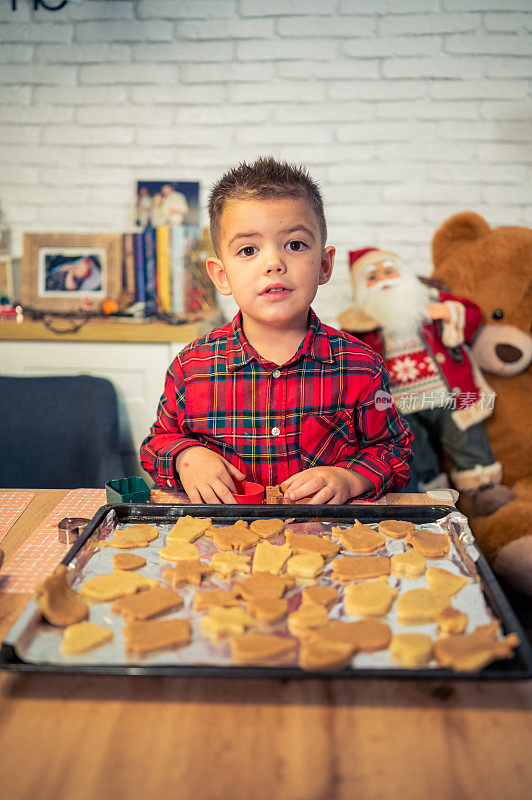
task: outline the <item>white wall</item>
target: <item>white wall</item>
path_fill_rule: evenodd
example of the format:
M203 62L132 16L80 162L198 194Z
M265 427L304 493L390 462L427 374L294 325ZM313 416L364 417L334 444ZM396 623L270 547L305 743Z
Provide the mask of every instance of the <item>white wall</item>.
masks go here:
M130 228L135 180L164 178L202 181L204 203L210 185L228 165L266 153L305 163L323 186L331 243L338 247L337 271L330 285L321 288L315 309L330 323L349 302L346 250L375 244L401 252L422 274L430 272L430 240L436 228L450 214L470 208L485 215L491 224L532 224L532 0L106 0L71 1L61 12L33 11L31 0L18 0L15 13L9 0L0 2L0 205L14 232L13 251L20 254L22 231L105 231Z

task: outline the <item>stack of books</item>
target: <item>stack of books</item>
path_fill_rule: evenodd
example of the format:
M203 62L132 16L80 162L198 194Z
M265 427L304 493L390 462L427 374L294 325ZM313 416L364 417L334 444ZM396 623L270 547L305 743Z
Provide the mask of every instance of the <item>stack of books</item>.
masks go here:
M205 259L212 252L207 228L200 231L199 225L183 224L176 226L162 226L154 227L150 224L142 231L128 232L123 235L123 297L128 305L143 304L145 316L150 316L161 313L184 315L214 308L216 304L215 290L206 272Z

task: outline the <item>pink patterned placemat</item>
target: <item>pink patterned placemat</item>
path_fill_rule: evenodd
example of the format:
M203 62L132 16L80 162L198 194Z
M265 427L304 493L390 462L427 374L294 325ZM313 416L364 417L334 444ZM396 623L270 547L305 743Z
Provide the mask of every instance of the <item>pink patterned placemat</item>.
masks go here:
M18 519L35 496L35 493L30 491L2 491L0 494L0 543L12 526Z
M107 502L105 489L85 489L81 488L70 491L46 519L42 522L25 543L21 546L4 566L0 574L0 590L15 593L32 593L36 585L52 571L70 549L70 545L63 545L58 540L57 524L64 516L74 516L92 518L98 509Z
M150 502L153 504L190 504L188 497L184 491L180 490L175 491L160 489L152 489L150 493Z

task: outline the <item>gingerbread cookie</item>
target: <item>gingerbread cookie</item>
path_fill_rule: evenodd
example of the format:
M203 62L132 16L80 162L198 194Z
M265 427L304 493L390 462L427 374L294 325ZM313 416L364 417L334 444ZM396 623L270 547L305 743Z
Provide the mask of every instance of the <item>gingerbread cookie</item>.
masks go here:
M118 530L114 531L112 539L109 541L101 540L98 545L103 548L108 547L122 549L145 548L152 541L158 539L159 533L156 527L148 524L134 524L122 530Z
M240 607L236 608L213 607L208 615L202 617L200 624L200 629L201 635L207 637L214 643L228 636L232 636L244 633L247 628L252 627L256 624L254 618Z
M393 636L390 647L390 654L395 663L403 667L409 668L422 667L427 665L430 661L432 657L433 647L433 642L430 636L424 634L414 633L401 633Z
M231 531L224 531L221 527L214 530L212 537L215 544L220 550L225 551L237 550L240 551L248 549L256 545L259 540L259 535L245 528L238 528Z
M468 615L461 611L450 606L442 610L437 616L437 619L439 623L439 636L445 636L461 634L466 630L468 622Z
M232 659L233 663L242 665L247 663L251 665L268 663L273 659L278 659L290 653L296 648L297 644L293 639L269 634L251 633L247 633L242 635L234 637L230 643Z
M391 555L391 570L392 574L399 575L407 579L413 579L421 576L425 573L426 565L426 561L424 557L414 549L409 549L408 551Z
M327 627L315 631L312 636L331 642L340 642L349 643L352 647L354 652L373 652L385 649L389 646L392 634L388 625L378 620L372 619L364 619L355 621L346 622L338 620L331 621Z
M168 544L159 551L159 556L165 560L174 562L200 560L200 554L194 544L182 541L176 541Z
M260 572L267 572L277 576L292 553L289 544L279 545L274 545L267 541L261 541L257 545L253 559L252 570L253 573Z
M267 539L281 532L285 523L282 519L272 518L270 519L261 519L253 521L250 525L250 530L257 534L262 539Z
M324 560L322 556L317 553L301 553L290 558L287 562L286 570L288 575L304 579L312 579L323 572L324 564Z
M265 491L265 504L272 504L276 505L283 504L284 497L282 492L279 486L275 485L276 486L266 486Z
M415 550L426 558L440 558L445 556L449 553L450 542L449 537L444 533L435 532L425 529L421 529L408 534L405 538L405 541L413 546Z
M336 589L334 587L326 586L309 586L304 588L301 593L301 598L303 603L316 603L325 607L326 608L330 608L337 599L338 594Z
M119 570L115 570L111 573L87 579L83 583L81 587L81 593L92 600L98 602L103 602L113 600L124 595L133 594L138 591L158 586L159 582L134 572Z
M167 620L158 620L136 621L124 627L123 632L126 650L139 655L156 650L172 648L189 644L191 637L191 625L188 620L171 618Z
M438 664L443 667L449 667L456 671L472 672L482 669L494 660L511 658L515 647L519 645L519 637L514 632L501 639L498 638L500 630L499 623L495 621L489 624L477 627L471 634L462 634L439 639L435 645L435 654Z
M405 537L406 535L415 531L415 526L412 522L397 520L381 520L378 525L378 531L383 534L395 539L400 539Z
M448 596L437 593L430 589L419 588L408 591L400 596L397 601L397 618L400 623L404 625L414 625L427 623L436 621L439 613L450 605Z
M347 666L351 661L353 654L353 647L348 643L335 641L331 642L315 637L317 638L307 639L301 643L299 661L299 665L302 669L309 670L338 669Z
M171 610L175 610L183 606L183 598L172 590L166 587L158 586L138 593L117 599L111 606L111 612L120 614L128 621L148 619Z
M130 570L134 570L146 565L146 559L139 555L132 553L117 553L113 555L113 569Z
M177 521L168 534L167 538L167 542L181 541L191 543L204 534L206 530L212 527L212 520L209 518L199 518L186 515Z
M305 638L313 630L324 627L329 624L329 619L328 614L325 608L316 604L301 604L297 610L288 616L288 629L292 635L301 638Z
M385 577L381 577L374 580L346 587L345 594L345 604L346 612L351 616L374 617L378 617L382 616L388 612L397 594L397 589L388 586L388 579Z
M279 576L275 576L268 573L258 573L235 584L233 590L236 596L241 597L247 600L253 597L265 597L280 598L288 588L294 587L295 582L293 577L285 575Z
M53 573L42 581L40 585L36 587L36 592L39 597L38 606L40 613L50 624L61 627L70 626L83 620L89 615L89 608L85 601L71 587L66 580L67 568L65 564L60 564L55 569Z
M194 595L193 606L194 611L202 611L216 607L237 607L241 605L231 590L217 589L213 589L205 592L198 592Z
M290 529L286 531L286 541L291 548L294 554L301 553L316 553L320 555L324 558L335 556L339 550L339 546L335 543L326 538L311 534L306 534L296 533Z
M68 626L64 631L64 637L60 645L60 652L66 655L76 655L84 653L96 648L112 640L114 635L112 631L102 626L87 621L83 621Z
M435 567L429 567L426 572L426 580L430 589L449 596L454 596L464 588L468 582L468 578L464 576L458 575L447 570Z
M213 567L209 564L205 564L198 560L177 562L174 567L164 570L162 574L163 579L172 585L174 589L185 584L200 585L204 577L213 573Z
M361 580L372 579L382 576L389 576L390 572L390 558L386 556L350 556L336 559L333 563L333 579L343 583L347 583Z
M283 598L259 597L251 597L246 603L247 609L252 616L260 622L269 623L273 623L282 619L286 614L288 610L288 602Z
M368 553L384 546L386 542L385 537L381 534L368 527L358 523L354 527L343 529L338 526L333 526L332 529L333 534L337 534L344 548L351 552L358 553Z
M247 522L243 520L237 520L233 525L223 526L217 527L213 525L205 530L205 536L212 539L216 530L222 533L234 533L241 530L247 530L248 526Z
M215 571L225 578L231 577L235 573L249 574L251 570L250 561L251 556L239 555L232 551L216 552L212 557L211 561L211 565Z

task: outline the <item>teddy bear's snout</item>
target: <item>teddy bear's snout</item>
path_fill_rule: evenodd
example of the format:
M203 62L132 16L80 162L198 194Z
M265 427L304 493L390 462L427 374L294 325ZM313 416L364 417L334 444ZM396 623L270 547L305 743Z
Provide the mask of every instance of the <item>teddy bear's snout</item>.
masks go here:
M502 376L509 376L518 374L527 369L532 359L532 337L515 326L511 325L487 324L480 328L473 343L473 354L478 365L483 371Z
M495 347L496 354L501 361L508 363L513 363L517 361L521 358L523 354L520 349L509 344L497 344Z

